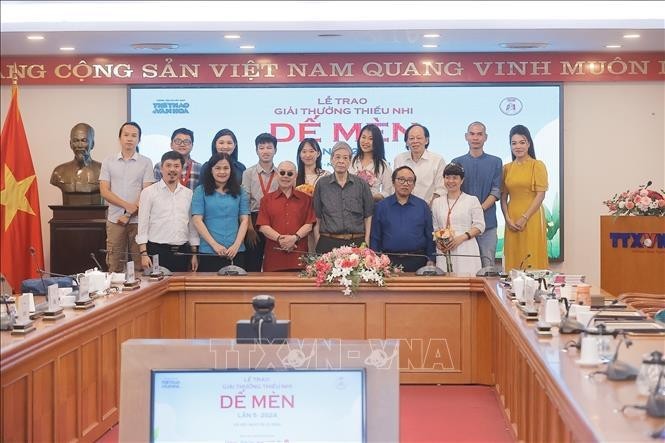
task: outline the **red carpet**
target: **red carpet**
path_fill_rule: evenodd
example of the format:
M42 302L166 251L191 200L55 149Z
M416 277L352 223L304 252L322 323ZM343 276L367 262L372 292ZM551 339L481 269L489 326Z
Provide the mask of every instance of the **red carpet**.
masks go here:
M410 442L475 442L479 443L492 442L514 442L509 426L502 414L499 403L492 388L482 386L461 386L401 385L400 390L400 441L405 443ZM116 426L107 432L97 443L118 443L118 427Z
M466 386L446 385L442 386L420 385L401 385L400 390L400 442L514 442L509 425L502 414L500 405L492 388L484 386Z

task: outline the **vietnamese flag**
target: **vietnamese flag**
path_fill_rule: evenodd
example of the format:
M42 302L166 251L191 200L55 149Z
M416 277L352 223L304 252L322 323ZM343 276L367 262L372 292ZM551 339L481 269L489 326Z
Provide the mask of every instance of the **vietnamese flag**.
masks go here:
M0 270L16 293L20 292L20 287L23 280L38 277L37 269L44 267L40 211L37 181L21 116L18 105L18 89L15 84L12 88L12 96L8 112L2 130L0 144L0 191L1 255Z

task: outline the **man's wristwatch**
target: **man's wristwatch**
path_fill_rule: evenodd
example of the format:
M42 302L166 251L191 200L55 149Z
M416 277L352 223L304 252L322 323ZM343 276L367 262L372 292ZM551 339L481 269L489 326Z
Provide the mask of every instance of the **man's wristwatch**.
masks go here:
M301 240L301 236L299 234L295 233L294 235L296 236L298 242L299 241Z
M472 237L469 232L465 232L464 234L466 235L468 240L471 240Z

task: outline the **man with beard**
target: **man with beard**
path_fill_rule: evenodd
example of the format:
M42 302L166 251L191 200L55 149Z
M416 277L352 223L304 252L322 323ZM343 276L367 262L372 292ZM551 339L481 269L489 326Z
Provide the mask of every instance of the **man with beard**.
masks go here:
M138 231L136 238L141 257L141 264L144 269L152 267L151 255L158 254L160 264L172 271L179 272L184 272L188 271L191 259L191 270L196 271L198 266L197 256L188 254L197 252L199 243L199 236L191 220L191 206L193 191L182 184L180 180L185 161L182 155L176 151L169 151L162 156L160 166L162 179L144 189L141 193L139 204L140 209L138 217ZM174 255L175 252L184 253L188 255Z
M99 177L102 163L92 160L91 151L94 146L94 129L86 123L78 123L70 130L70 147L74 154L74 160L59 165L53 170L50 183L62 190L63 205L67 206L88 205L98 205L102 204L100 192Z

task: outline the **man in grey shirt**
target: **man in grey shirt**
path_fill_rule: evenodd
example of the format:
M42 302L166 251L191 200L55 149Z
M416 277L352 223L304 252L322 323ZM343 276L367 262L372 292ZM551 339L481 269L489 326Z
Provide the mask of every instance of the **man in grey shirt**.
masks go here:
M141 191L155 181L153 173L153 166L150 159L138 153L137 147L141 137L141 128L136 122L126 122L121 127L119 131L120 152L107 157L102 163L99 179L101 196L109 203L106 226L107 234L107 262L110 272L124 272L125 261L135 261L137 270L141 270L141 262L139 258L139 247L135 240L138 229L138 222L139 200Z
M345 142L337 142L332 149L331 156L334 173L319 180L314 190L313 203L317 221L315 227L316 253L324 253L340 246L352 244L360 245L362 243L369 245L370 229L374 203L370 187L364 180L348 172L352 156L352 148Z

